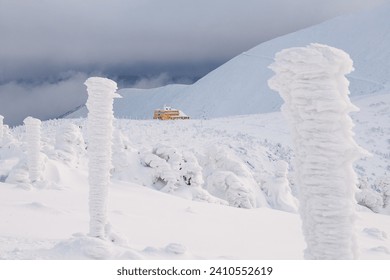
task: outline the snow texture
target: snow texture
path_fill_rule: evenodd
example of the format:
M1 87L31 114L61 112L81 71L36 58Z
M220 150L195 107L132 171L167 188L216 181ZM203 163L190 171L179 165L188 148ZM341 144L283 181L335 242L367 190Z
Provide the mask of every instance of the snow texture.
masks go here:
M365 152L354 142L352 129L353 123L348 113L359 110L349 101L349 83L344 75L350 73L353 69L353 63L348 54L341 50L321 44L311 44L304 48L292 48L283 50L276 54L274 63L269 66L277 74L269 80L269 86L278 92L285 102L282 107L282 111L289 122L292 131L293 145L296 157L296 169L297 183L299 187L300 212L303 222L303 231L307 245L305 252L305 259L357 259L357 245L355 233L356 205L355 197L357 177L351 164Z
M113 99L119 96L116 94L117 86L115 82L105 78L95 77L91 77L84 82L87 87L88 95L87 107L89 112L87 121L88 137L89 175L90 192L89 197L90 227L90 236L105 239L106 235L105 229L107 224L107 213L108 191L110 183L110 171L112 167L112 155L113 113Z
M29 178L32 184L42 179L43 170L43 161L41 151L41 121L37 119L31 117L27 117L24 121L26 127L27 155L27 162L29 173Z

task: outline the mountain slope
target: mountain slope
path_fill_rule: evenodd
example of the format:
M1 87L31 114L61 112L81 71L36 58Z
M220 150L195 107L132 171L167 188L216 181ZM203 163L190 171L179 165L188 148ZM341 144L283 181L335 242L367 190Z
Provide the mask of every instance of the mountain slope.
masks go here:
M273 60L275 53L285 48L307 45L314 42L330 45L344 50L349 53L354 61L355 70L349 77L351 84L350 88L352 96L375 93L389 87L390 76L386 73L390 66L390 22L388 18L390 11L390 2L377 9L353 15L340 17L306 29L283 36L261 44L248 51L237 56L190 86L172 86L142 91L135 89L123 89L119 91L125 98L116 101L115 107L117 117L145 118L152 118L152 110L167 104L179 108L189 115L194 118L209 118L235 115L270 112L278 110L282 102L279 96L268 88L267 81L273 74L267 67ZM86 113L76 112L70 116L82 116Z

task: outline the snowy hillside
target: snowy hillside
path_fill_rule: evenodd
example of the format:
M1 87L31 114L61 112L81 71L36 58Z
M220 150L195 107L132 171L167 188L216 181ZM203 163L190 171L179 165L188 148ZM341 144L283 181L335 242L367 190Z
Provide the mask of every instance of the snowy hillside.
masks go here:
M302 259L304 246L300 219L296 211L296 195L298 191L293 179L294 170L290 164L288 177L290 185L280 173L281 162L292 163L293 153L290 147L290 137L285 120L279 112L268 114L241 116L209 120L195 120L170 122L130 120L121 119L115 121L112 182L108 212L114 244L110 245L86 236L88 225L88 195L87 158L85 147L88 143L85 119L47 121L42 123L43 182L33 187L29 182L26 158L26 141L25 126L3 131L0 153L0 259L92 259L101 258L116 259L191 259L195 258L270 259ZM357 232L361 259L390 259L390 216L384 214L389 212L386 184L390 162L390 93L361 97L354 103L362 109L353 115L357 142L372 153L372 157L361 160L356 165L362 189L358 196L359 203L368 207L359 206Z
M116 117L128 117L136 119L150 119L154 109L159 108L166 104L180 109L193 118L208 118L278 111L282 102L279 95L269 89L267 85L267 81L273 73L267 68L271 63L276 52L288 47L304 46L314 42L326 44L343 50L350 54L356 70L349 75L352 96L375 93L389 87L390 79L387 71L390 67L390 22L388 18L390 11L390 3L375 10L348 16L343 16L303 30L280 37L264 43L234 58L210 73L194 84L189 86L180 85L163 87L149 90L129 89L123 89L119 92L124 98L115 102ZM86 111L83 109L70 115L74 117L86 115Z

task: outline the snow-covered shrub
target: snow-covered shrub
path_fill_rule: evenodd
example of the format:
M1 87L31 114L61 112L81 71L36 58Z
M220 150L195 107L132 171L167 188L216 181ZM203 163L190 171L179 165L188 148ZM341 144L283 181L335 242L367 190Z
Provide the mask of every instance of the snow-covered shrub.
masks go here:
M264 185L263 190L265 192L266 196L268 202L272 208L290 212L297 212L298 208L298 202L296 198L292 195L288 179L287 180L288 170L288 166L287 162L281 160L275 163L275 177L271 179Z
M71 123L65 123L61 125L57 131L56 136L55 148L58 156L63 160L70 163L78 163L79 158L85 154L85 143L79 127Z
M230 206L241 208L252 208L256 207L256 201L255 194L252 189L247 187L240 179L237 175L230 171L215 171L208 177L207 182L207 189L211 194L228 202Z
M359 204L368 208L377 213L380 212L383 207L384 203L383 198L379 193L369 188L365 188L356 193L356 199Z
M227 149L221 147L213 146L208 150L207 161L204 168L206 169L205 173L206 183L205 189L212 195L227 201L231 206L243 208L254 208L267 205L264 195L261 191L252 175L242 161Z
M42 179L43 171L44 166L43 159L41 152L41 121L37 119L31 117L27 117L24 121L26 127L27 161L30 181L33 183Z
M171 165L167 161L166 159L160 157L153 153L149 153L142 156L141 161L144 166L152 168L154 172L153 177L153 182L155 187L160 190L166 192L172 192L176 190L180 185L179 170L173 170Z
M124 176L129 166L129 152L133 150L131 146L131 144L129 140L121 131L121 130L116 129L115 131L114 129L113 139L113 143L112 158L113 168L112 173L120 179Z
M183 152L182 159L183 159L183 163L181 165L181 175L186 185L194 187L202 186L204 183L202 171L202 167L200 166L198 161L194 154L190 152L186 151L187 152Z
M152 152L145 152L141 157L141 162L144 166L153 169L153 185L155 188L164 192L168 192L192 200L227 205L227 202L211 195L208 191L203 188L204 184L202 169L195 155L192 151L182 151L166 145L158 145L153 148Z
M352 164L364 151L354 142L352 129L353 122L347 113L358 110L349 100L348 80L343 76L353 70L352 61L347 53L328 46L317 44L312 44L305 48L296 48L286 49L276 54L274 63L269 66L277 74L269 80L269 86L278 92L285 101L282 111L290 123L295 154L295 168L299 190L300 212L303 222L303 230L307 246L305 253L305 259L352 259L357 258L357 248L355 232L356 206L355 196L357 179Z
M24 158L23 158L19 160L19 161L10 171L5 181L6 183L10 184L14 184L18 186L19 187L26 189L31 189L30 179L29 174L29 170L27 162L28 161Z
M376 187L378 190L378 191L382 193L383 201L383 208L385 208L385 212L389 214L390 214L390 177L388 176L384 176L379 178L378 178L375 183Z
M110 180L110 171L112 167L112 152L113 110L113 98L119 96L116 94L117 84L113 81L105 78L95 77L91 77L85 81L88 93L88 99L86 104L88 111L87 125L88 139L89 173L89 182L90 186L89 199L90 227L90 236L104 239L106 236L105 228L107 224L107 213L108 191Z
M0 157L1 159L13 157L21 157L23 152L22 153L21 146L21 142L18 141L12 134L8 126L7 125L3 125L3 135L0 147L1 147L0 152Z

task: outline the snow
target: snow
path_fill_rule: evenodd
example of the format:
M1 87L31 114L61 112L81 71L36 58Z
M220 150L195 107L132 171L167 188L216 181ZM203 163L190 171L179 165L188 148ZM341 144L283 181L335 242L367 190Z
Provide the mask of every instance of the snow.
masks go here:
M41 152L41 120L30 117L28 117L23 121L26 127L27 149L27 163L29 174L30 183L34 183L42 179L43 168L43 162Z
M354 62L356 70L349 75L351 96L369 95L381 92L389 88L388 70L390 66L390 55L388 51L390 47L390 22L387 17L390 12L390 3L386 3L377 9L352 15L342 16L328 21L263 43L233 58L192 85L172 85L147 90L143 89L121 89L119 92L124 98L116 100L114 106L115 116L119 118L148 119L153 118L153 110L167 104L184 111L189 117L200 119L272 112L278 111L283 101L279 96L274 94L267 84L267 80L273 75L268 66L273 60L274 54L286 48L305 46L311 43L319 43L329 45L343 50L349 53ZM69 115L73 117L87 116L85 108Z
M89 181L90 189L89 196L90 230L89 235L93 237L98 237L102 239L107 239L106 227L108 223L107 218L107 211L108 195L110 183L110 171L112 167L112 157L113 115L113 100L116 95L117 86L115 82L106 78L94 77L90 77L85 83L88 93L87 107L88 111L87 125L88 135L88 154L89 162L88 166L89 174Z
M279 110L283 100L268 87L267 81L273 74L268 67L277 51L316 42L334 46L350 53L356 69L348 78L351 82L351 101L362 110L350 114L353 120L356 142L373 155L357 161L354 166L358 181L355 232L359 257L363 259L390 259L390 201L389 173L390 169L390 95L388 75L389 63L390 23L388 16L390 5L386 4L379 9L351 16L345 16L266 42L234 58L192 85L172 85L149 90L123 89L118 92L124 97L116 100L113 105L116 118L112 125L102 126L112 131L91 131L91 121L100 126L101 117L107 120L112 118L111 110L105 110L112 105L111 101L94 103L91 99L87 105L99 118L86 120L88 109L84 107L67 116L75 118L41 122L40 149L43 161L41 183L32 188L27 160L28 150L28 137L25 126L11 128L1 125L0 161L0 259L303 259L305 246L300 218L296 211L301 188L293 150L296 139L291 137L285 120ZM93 185L108 186L110 195L97 196L106 200L107 210L102 214L104 227L98 235L106 238L95 238L89 235L89 185L92 181ZM154 109L169 104L190 116L192 120L167 122L140 119L152 119ZM92 86L96 85L111 98L115 96L115 82L104 79L99 81L90 80ZM329 110L329 100L321 99L321 105L310 107L314 110ZM100 158L89 158L92 151L101 152L104 166L97 163ZM344 103L333 108L349 111L351 107L346 97ZM89 162L96 167L96 176L90 177ZM113 141L111 163L108 154L108 141ZM346 80L338 79L340 88L345 88ZM349 126L353 123L345 117L341 123ZM324 64L333 69L333 65L325 58ZM102 136L94 145L95 134ZM324 88L323 84L316 88L317 93ZM356 211L349 206L350 213Z
M88 200L89 186L87 152L80 152L78 160L70 161L59 155L56 136L68 126L76 128L88 145L86 119L67 119L42 122L42 152L48 157L44 177L50 183L44 188L26 190L18 187L16 183L6 183L8 177L17 167L19 160L25 152L24 143L24 127L17 127L5 132L8 144L0 149L0 220L0 259L232 259L302 259L305 246L299 215L283 207L295 208L298 188L294 178L295 170L288 127L280 112L206 120L192 120L168 122L118 119L114 121L113 165L107 213L112 241L93 240L87 234L89 229ZM387 177L386 166L390 164L386 154L390 152L390 146L386 140L390 132L390 95L386 93L363 97L353 102L362 110L353 114L357 142L371 152L373 156L356 162L359 179L367 178L367 188L374 189L378 178ZM360 259L390 259L390 242L388 238L390 231L389 215L375 213L363 206L359 206L356 230ZM256 207L248 209L236 207L228 202L228 195L219 189L218 196L210 194L208 180L220 172L232 174L244 182L248 192L256 203ZM164 182L155 179L161 176L160 169L145 166L143 159L147 156L164 161L174 174L176 189L165 193ZM220 148L222 154L218 158L214 147ZM383 192L375 191L384 200ZM81 150L75 139L74 147ZM261 192L251 192L252 187ZM69 138L81 139L79 135ZM378 212L385 211L381 205ZM97 247L101 250L88 249Z
M303 230L307 246L305 253L305 258L312 259L357 259L357 247L355 234L356 204L355 196L357 180L356 174L353 168L353 162L364 154L363 149L358 146L354 140L352 131L353 123L348 114L359 109L349 101L349 82L344 76L353 70L352 61L347 53L335 48L320 44L311 44L306 47L285 49L275 55L275 62L269 66L276 74L269 81L270 88L277 90L285 102L282 107L282 111L289 122L293 143L295 158L296 177L299 190L300 213L303 221Z

